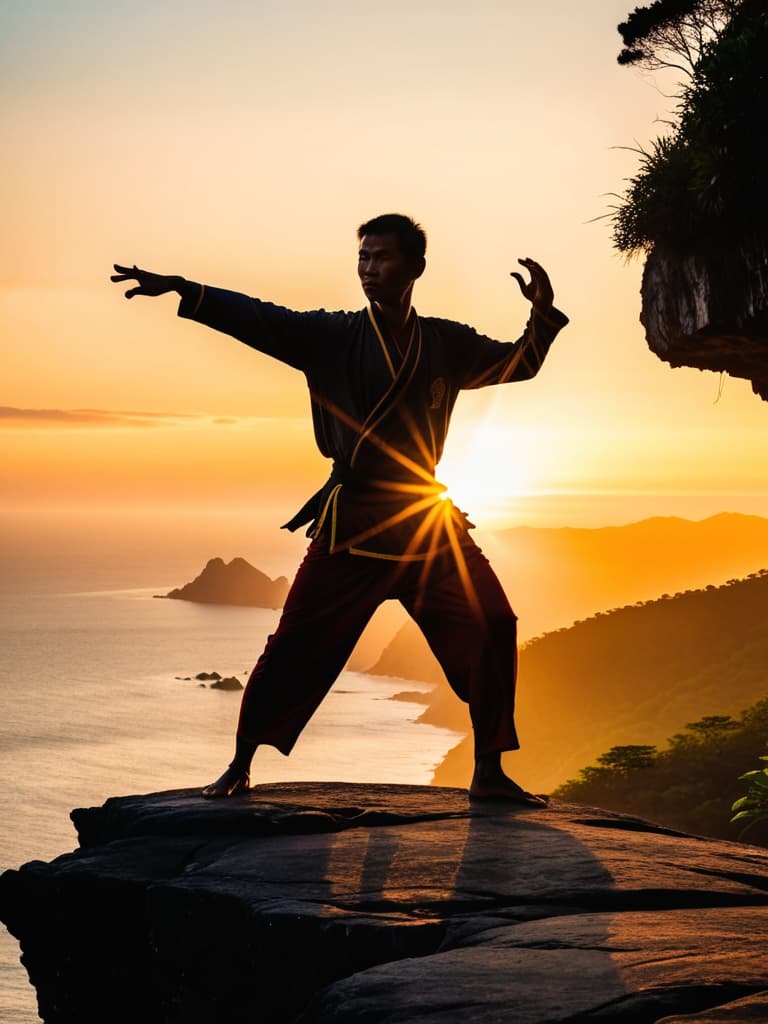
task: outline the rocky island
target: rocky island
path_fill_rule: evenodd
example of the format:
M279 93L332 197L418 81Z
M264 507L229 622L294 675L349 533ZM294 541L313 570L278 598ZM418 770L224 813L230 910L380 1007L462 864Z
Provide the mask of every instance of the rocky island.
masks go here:
M224 604L259 607L276 609L282 607L289 589L287 577L281 576L273 580L242 558L234 558L228 563L217 557L209 560L203 570L194 580L159 597L213 604Z
M226 802L206 802L191 790L110 799L101 807L73 811L81 848L48 864L33 862L0 877L0 916L19 940L44 1022L59 1024L185 1022L440 1022L672 1022L759 1021L768 1018L768 968L760 940L768 920L768 850L692 837L635 818L558 802L543 810L468 802L465 791L433 787L299 783L259 786Z

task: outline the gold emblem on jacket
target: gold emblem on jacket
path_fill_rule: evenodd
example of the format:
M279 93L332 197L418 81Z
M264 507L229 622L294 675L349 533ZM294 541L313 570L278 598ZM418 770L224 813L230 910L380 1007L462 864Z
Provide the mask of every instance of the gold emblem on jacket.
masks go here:
M431 402L430 409L435 410L440 408L444 399L446 391L446 380L442 377L438 377L432 381L430 391Z

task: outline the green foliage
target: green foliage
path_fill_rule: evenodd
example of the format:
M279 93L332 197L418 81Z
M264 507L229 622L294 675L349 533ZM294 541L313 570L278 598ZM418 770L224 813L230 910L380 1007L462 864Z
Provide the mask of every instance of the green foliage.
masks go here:
M628 254L649 249L659 242L671 248L768 230L768 209L763 196L768 163L763 127L768 119L768 78L765 55L768 50L768 15L763 0L697 0L686 2L659 0L648 8L638 8L620 28L626 47L619 59L623 63L638 63L648 68L676 66L689 77L681 91L671 133L656 140L648 151L640 150L641 166L612 215L614 245Z
M656 752L655 748L642 746L613 748L597 759L599 767L591 766L581 770L577 779L565 783L553 794L560 798L593 805L650 819L672 828L720 838L741 838L729 823L730 811L736 812L730 822L764 827L750 834L751 841L768 846L768 768L739 774L764 751L768 729L768 697L743 711L737 719L727 715L709 715L687 725L686 731L672 736L666 749ZM631 756L617 756L618 751L655 751L631 765ZM747 793L737 799L739 778L750 783Z
M768 768L764 768L750 771L740 776L740 781L748 781L749 785L746 794L735 801L731 808L735 813L731 820L732 823L739 822L747 824L741 833L742 837L753 825L768 821ZM761 756L760 760L768 762L768 756Z
M695 234L698 224L696 213L697 200L695 191L693 157L690 147L678 136L656 138L649 150L637 149L640 156L640 171L630 182L621 204L613 209L613 244L621 251L629 254L641 251L648 251L659 238L661 225L675 224L675 237L678 242L689 239Z

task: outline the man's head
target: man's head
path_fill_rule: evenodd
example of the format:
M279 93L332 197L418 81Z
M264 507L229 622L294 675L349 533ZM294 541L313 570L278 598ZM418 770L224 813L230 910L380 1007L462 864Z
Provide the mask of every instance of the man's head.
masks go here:
M392 213L378 216L359 226L357 234L360 241L367 235L392 235L396 236L400 252L405 257L416 262L424 259L427 241L425 232L420 225L411 218L401 214Z
M412 218L399 214L385 214L372 219L361 225L358 230L359 245L358 272L364 292L369 299L385 306L400 304L404 297L409 294L415 280L423 273L425 266L426 233Z

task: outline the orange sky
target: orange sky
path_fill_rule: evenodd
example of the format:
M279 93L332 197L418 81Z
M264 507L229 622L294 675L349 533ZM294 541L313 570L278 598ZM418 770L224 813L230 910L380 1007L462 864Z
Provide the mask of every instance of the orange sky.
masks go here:
M616 147L646 143L670 108L669 85L616 66L617 24L633 5L612 0L453 3L395 1L363 9L349 2L131 3L130 8L81 0L60 4L37 1L7 5L3 13L4 228L0 269L2 483L6 508L190 504L207 500L280 507L287 513L322 482L326 468L314 450L302 377L225 337L176 319L173 298L126 302L108 279L112 261L127 262L239 289L297 308L359 308L363 302L355 276L355 225L392 208L416 216L429 234L428 269L414 296L419 312L453 317L504 340L519 335L527 309L509 275L518 256L535 256L550 270L559 304L572 318L536 381L461 396L441 473L475 518L525 517L518 495L603 491L627 496L625 512L614 502L613 518L636 519L636 494L685 495L695 515L697 495L715 495L701 512L741 507L768 514L764 450L768 410L743 382L727 379L719 399L716 375L666 368L647 352L638 320L640 262L627 265L613 252L603 214L636 164L636 155ZM661 497L657 511L679 510Z

